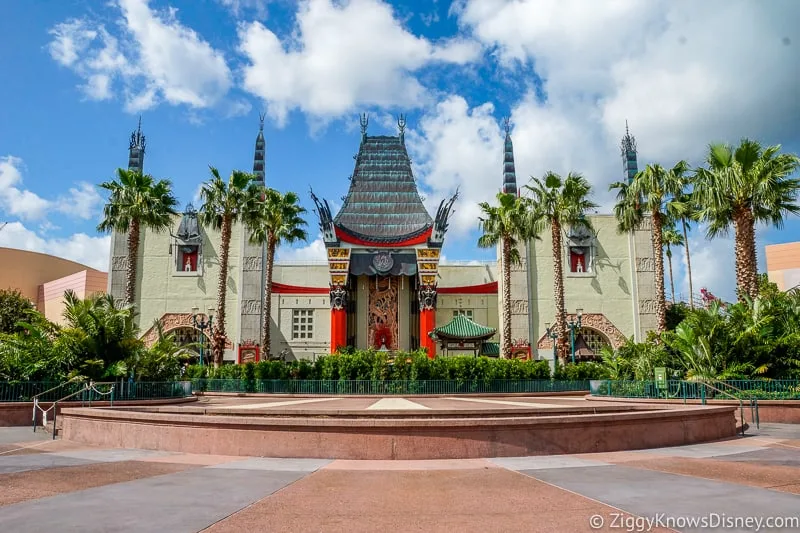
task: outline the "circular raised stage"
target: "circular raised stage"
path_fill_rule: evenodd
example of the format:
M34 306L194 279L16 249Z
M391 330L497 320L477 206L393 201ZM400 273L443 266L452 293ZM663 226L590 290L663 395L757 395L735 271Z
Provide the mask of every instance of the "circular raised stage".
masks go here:
M405 397L364 398L316 397L214 397L190 404L170 406L63 409L63 438L89 444L204 454L298 458L397 460L482 458L602 452L691 444L733 437L736 430L735 407L673 406L589 402L577 397L501 396Z

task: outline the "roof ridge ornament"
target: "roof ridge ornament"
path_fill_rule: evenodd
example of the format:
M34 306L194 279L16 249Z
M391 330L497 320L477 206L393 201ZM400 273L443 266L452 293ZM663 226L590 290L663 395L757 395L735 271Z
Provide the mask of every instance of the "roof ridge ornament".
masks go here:
M506 134L506 136L509 136L511 127L510 126L510 118L508 117L503 118L504 130Z
M366 140L367 127L369 123L369 115L363 112L360 116L360 123L362 139L362 142L365 142Z
M259 131L263 131L265 118L265 112L259 112L259 123L260 121Z
M404 133L407 122L406 115L401 113L398 117L397 122L399 133L400 142L404 144Z

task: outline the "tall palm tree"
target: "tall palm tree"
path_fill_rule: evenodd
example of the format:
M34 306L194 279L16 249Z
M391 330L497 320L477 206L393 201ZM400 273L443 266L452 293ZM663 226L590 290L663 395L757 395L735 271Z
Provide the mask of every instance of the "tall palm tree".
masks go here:
M680 221L683 239L683 245L686 257L689 295L689 303L690 309L694 309L694 298L690 248L688 237L689 225L689 221L696 221L698 216L698 209L694 202L694 198L690 190L694 184L693 177L688 174L689 168L687 165L677 169L674 177L677 181L676 186L677 191L674 197L667 205L667 212L674 221Z
M199 218L202 224L213 228L221 233L219 257L219 273L216 312L216 324L212 336L212 347L215 368L222 364L226 337L225 325L226 315L225 307L227 290L228 264L232 228L234 224L241 222L245 214L262 190L257 184L255 175L249 173L233 170L226 183L216 168L210 167L211 179L203 184L201 191L202 206L199 211Z
M663 333L666 329L666 306L663 255L663 225L669 218L669 205L682 191L684 175L688 166L685 161L680 161L673 168L668 170L657 164L652 164L636 174L629 184L618 183L612 184L611 189L618 189L618 202L614 209L618 224L618 231L623 232L632 231L642 223L646 213L651 218L651 241L655 264L655 275L657 330Z
M562 358L566 358L569 344L567 335L566 314L564 295L563 262L562 231L566 227L584 227L591 230L591 222L584 216L587 211L598 206L590 200L591 186L585 178L578 173L570 172L565 179L552 172L547 172L543 178L532 178L532 185L525 186L532 194L530 200L532 206L536 234L541 233L548 225L551 231L554 273L554 297L556 308L555 327L558 334L557 341Z
M673 304L676 302L672 262L672 247L679 247L685 245L684 237L681 233L677 231L673 224L669 224L662 232L662 237L664 248L664 252L668 260L668 267L672 299ZM690 293L690 301L691 299L691 291Z
M107 182L101 183L100 187L110 192L109 200L104 207L103 219L97 227L98 231L128 233L127 242L127 264L125 294L125 304L132 304L135 296L138 250L142 228L159 232L167 230L172 226L172 217L176 215L177 200L172 193L172 185L169 180L163 179L156 181L152 176L134 171L119 168L117 172L117 179Z
M482 248L492 248L501 245L501 264L503 280L502 309L502 335L501 358L507 358L511 357L511 265L520 263L518 244L535 237L529 210L524 200L513 194L501 192L497 194L498 206L493 206L486 202L479 203L483 215L478 217L480 229L482 233L478 240L478 246Z
M699 218L708 223L707 237L711 238L727 234L732 225L734 229L735 257L738 296L741 301L758 296L758 282L755 228L757 222L770 224L778 228L782 228L786 214L800 214L800 207L797 203L800 179L790 177L800 166L800 158L794 154L780 154L780 145L763 147L756 141L745 139L735 149L725 144L710 144L706 161L707 167L696 170L696 184L693 196L699 208Z
M305 230L306 222L301 215L307 211L299 205L299 199L296 193L290 192L283 194L273 188L267 188L259 201L254 204L254 209L248 212L245 222L249 227L251 232L250 242L266 246L266 262L264 290L264 308L262 330L262 348L268 357L270 351L271 295L275 252L281 244L290 244L295 242L307 240L308 235Z

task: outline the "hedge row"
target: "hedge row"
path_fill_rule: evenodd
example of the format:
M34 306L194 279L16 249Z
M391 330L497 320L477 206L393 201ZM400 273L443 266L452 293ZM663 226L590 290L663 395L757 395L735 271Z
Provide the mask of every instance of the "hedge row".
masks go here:
M277 361L265 361L240 365L226 365L216 369L195 365L188 367L184 378L232 379L253 380L370 380L374 381L409 380L538 380L542 379L573 380L604 379L606 375L604 369L597 363L584 363L561 365L552 376L548 361L527 361L466 356L429 358L421 352L401 352L390 358L387 354L375 351L355 351L357 352L323 356L312 362L305 360L287 362Z

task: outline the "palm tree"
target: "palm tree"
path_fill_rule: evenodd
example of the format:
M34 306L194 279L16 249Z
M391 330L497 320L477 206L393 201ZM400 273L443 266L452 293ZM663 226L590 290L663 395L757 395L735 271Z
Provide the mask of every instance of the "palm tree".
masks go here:
M668 265L672 299L672 303L675 304L675 292L673 272L672 261L672 247L685 246L684 236L676 230L675 226L671 224L664 228L662 235L663 244L665 249L665 253L668 259ZM690 293L690 301L691 299L691 291Z
M530 201L532 206L536 234L541 233L548 225L551 230L554 271L554 297L556 309L555 325L558 338L559 352L564 359L567 355L569 342L567 334L566 314L564 294L562 232L564 226L592 228L590 221L584 216L587 211L598 206L589 199L592 187L585 178L577 173L570 172L565 179L552 172L547 172L542 179L532 178L533 186L525 186L532 194Z
M135 297L138 249L141 229L148 229L158 232L168 230L172 224L172 217L176 215L177 200L172 193L170 181L165 179L155 181L152 176L135 171L119 168L117 172L117 179L99 185L110 192L110 197L104 208L103 221L97 226L98 231L128 233L127 252L128 250L125 294L125 304L132 304Z
M725 144L710 144L706 163L708 167L696 170L696 183L693 194L695 202L700 207L699 218L708 223L707 237L711 238L727 234L732 225L734 229L735 257L738 296L741 302L748 296L752 299L758 297L758 281L755 228L757 222L770 224L777 228L782 228L786 214L798 214L797 196L800 189L800 180L789 177L800 167L800 158L794 154L780 154L780 144L763 148L758 142L745 139L735 149Z
M618 190L618 202L613 209L617 219L619 232L629 232L639 226L644 219L646 213L650 216L652 228L651 233L652 248L655 261L655 275L657 330L660 334L666 330L666 306L663 255L663 226L669 218L669 204L679 196L684 186L682 181L689 164L681 160L673 168L668 170L657 164L652 164L636 174L629 184L615 183L610 187Z
M690 188L694 182L688 174L688 165L676 169L675 180L677 180L676 187L677 192L674 197L667 205L667 212L674 221L680 221L682 230L683 242L686 258L689 295L689 303L690 309L694 309L694 297L690 249L688 237L689 226L688 221L697 220L698 214L698 210L691 193Z
M250 242L266 246L266 262L264 290L264 312L262 328L262 348L268 357L270 348L271 298L274 261L276 249L282 244L288 244L307 240L308 235L305 230L306 222L301 215L307 211L299 205L299 198L293 191L282 194L273 188L267 188L262 198L254 204L254 209L247 214L246 224L250 227L251 233Z
M502 325L502 336L501 357L509 358L511 354L511 265L520 263L518 244L535 237L529 210L524 200L513 194L501 192L497 194L498 206L493 206L485 202L479 204L483 215L479 217L479 224L482 234L478 240L478 246L482 248L492 248L501 245L501 264L503 280L502 309L503 318Z
M231 235L233 225L242 221L244 214L255 200L261 190L255 181L256 175L240 171L233 171L227 181L223 180L216 168L210 166L211 179L203 184L201 191L202 205L199 212L200 223L220 231L221 235L219 258L220 272L219 271L216 323L212 337L212 347L215 368L222 364L226 337L225 327L228 263Z

